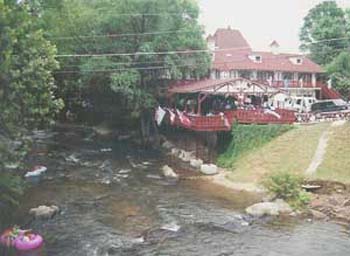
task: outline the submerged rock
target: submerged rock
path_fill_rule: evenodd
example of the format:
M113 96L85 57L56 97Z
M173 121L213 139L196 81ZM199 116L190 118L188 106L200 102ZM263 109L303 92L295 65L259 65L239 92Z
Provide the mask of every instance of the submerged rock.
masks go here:
M169 150L175 147L174 144L173 144L169 141L165 140L162 145L162 147Z
M292 213L292 208L284 201L279 199L274 202L264 202L255 204L247 208L246 207L246 212L252 216L257 217L261 217L265 215L276 216L282 214L288 214Z
M206 175L214 175L218 173L218 167L216 165L212 164L202 164L200 167L200 172Z
M34 216L37 219L51 219L55 214L59 212L59 207L58 207L54 205L50 206L46 206L42 205L43 206L38 206L40 207L30 209L29 214Z
M162 171L164 176L168 178L178 179L179 178L178 174L175 173L172 168L167 165L166 165L162 167Z

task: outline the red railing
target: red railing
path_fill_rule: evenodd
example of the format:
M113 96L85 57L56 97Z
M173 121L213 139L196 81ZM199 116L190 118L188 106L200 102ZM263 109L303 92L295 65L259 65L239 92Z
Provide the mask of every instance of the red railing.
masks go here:
M329 88L325 85L321 85L321 92L322 98L327 99L340 99L342 98L341 94L333 89Z
M294 123L296 119L294 111L278 109L274 111L270 111L262 109L252 110L239 109L225 112L224 114L211 116L201 116L185 115L190 121L190 125L182 123L177 115L174 125L188 129L196 131L229 131L234 123L247 124L290 124Z

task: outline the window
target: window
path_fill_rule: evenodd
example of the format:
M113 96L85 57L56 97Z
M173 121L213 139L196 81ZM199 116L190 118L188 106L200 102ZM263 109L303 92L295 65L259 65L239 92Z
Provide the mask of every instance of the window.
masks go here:
M257 63L261 63L262 61L262 56L260 55L249 55L248 58L254 62Z
M289 58L292 63L296 65L300 65L303 64L303 58L301 57L293 57Z

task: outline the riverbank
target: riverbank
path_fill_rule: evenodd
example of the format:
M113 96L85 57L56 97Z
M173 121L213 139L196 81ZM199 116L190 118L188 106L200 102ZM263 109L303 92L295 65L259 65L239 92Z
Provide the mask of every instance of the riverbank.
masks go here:
M218 174L210 176L201 175L195 172L193 175L197 178L205 180L217 185L236 191L246 191L254 193L264 194L265 190L261 185L261 181L269 175L280 172L286 172L305 177L305 184L319 185L320 189L311 195L308 213L315 218L327 220L329 219L346 222L350 222L350 207L350 203L346 200L350 195L346 185L350 182L349 166L350 144L348 140L350 137L350 123L343 121L328 123L322 123L310 125L299 125L267 143L257 148L252 149L236 158L233 167L229 168L218 168L219 172ZM180 161L177 159L171 158L171 161ZM181 174L185 168L181 167ZM191 144L187 140L187 145ZM193 157L196 153L192 153Z

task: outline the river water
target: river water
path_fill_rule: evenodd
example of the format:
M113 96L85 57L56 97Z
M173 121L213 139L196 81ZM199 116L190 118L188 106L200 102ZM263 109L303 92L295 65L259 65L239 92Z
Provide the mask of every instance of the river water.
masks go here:
M94 139L89 130L79 129L72 131L61 129L51 134L37 134L36 149L28 160L32 164L44 164L49 168L42 180L29 188L22 202L20 210L13 215L16 222L40 233L45 237L45 247L41 250L28 255L62 256L155 255L244 255L248 256L259 255L307 255L311 256L332 255L350 255L350 237L348 227L330 223L289 218L285 219L267 219L253 220L244 214L244 208L259 199L256 195L234 192L200 181L181 181L177 183L163 179L159 170L165 161L159 154L143 150L137 150L129 144L109 139ZM61 212L48 221L32 220L27 214L29 209L43 204L59 206Z

